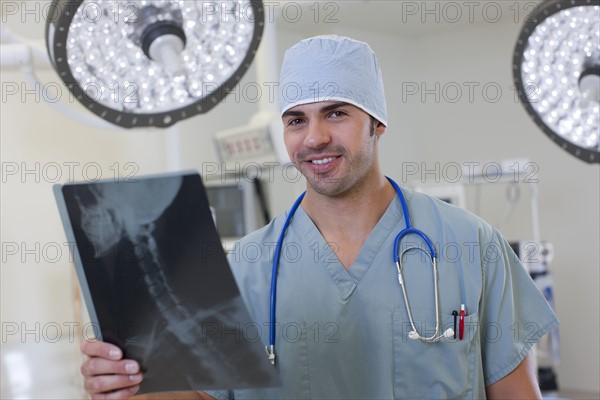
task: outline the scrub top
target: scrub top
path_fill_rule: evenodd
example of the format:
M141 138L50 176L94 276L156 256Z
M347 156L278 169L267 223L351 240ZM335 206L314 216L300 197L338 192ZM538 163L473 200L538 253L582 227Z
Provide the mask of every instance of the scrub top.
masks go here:
M327 243L301 206L296 212L285 237L279 266L276 311L276 365L282 384L280 388L241 390L230 393L210 393L217 398L256 399L378 399L485 398L485 387L504 377L520 363L540 337L558 325L555 315L504 238L492 227L467 211L422 194L403 188L413 225L429 236L438 254L441 331L454 327L453 312L465 305L466 314L463 340L451 337L432 343L409 339L410 326L393 257L395 235L406 226L397 195L371 233L353 264L347 269L336 259L336 243ZM269 304L272 261L275 245L285 219L285 214L277 217L270 224L242 239L227 256L243 298L256 324L244 330L245 338L269 344ZM435 308L432 269L425 243L416 235L408 235L402 241L404 277L414 320L420 335L431 335L435 329Z

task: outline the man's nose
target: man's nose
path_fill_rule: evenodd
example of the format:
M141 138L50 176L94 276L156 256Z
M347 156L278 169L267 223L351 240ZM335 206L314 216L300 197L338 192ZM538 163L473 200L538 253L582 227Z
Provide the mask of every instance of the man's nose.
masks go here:
M307 135L305 136L304 145L309 148L320 148L326 145L331 141L331 138L327 125L317 121L312 121L309 123Z

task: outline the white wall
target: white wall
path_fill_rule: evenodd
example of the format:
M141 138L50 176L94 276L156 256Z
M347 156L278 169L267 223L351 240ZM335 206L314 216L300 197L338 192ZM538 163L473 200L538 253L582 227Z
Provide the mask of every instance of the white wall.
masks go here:
M314 25L307 30L293 24L279 24L280 59L286 47L308 34L331 33L347 34L369 42L379 57L386 82L390 127L381 142L382 164L386 173L401 178L404 167L412 162L430 169L436 165L527 157L539 166L540 212L542 238L555 244L556 254L552 269L556 284L557 311L562 323L560 382L562 388L599 393L600 359L599 341L593 335L599 331L599 211L599 170L597 165L587 165L564 152L542 134L514 99L511 78L511 56L519 25L513 22L466 24L420 31L419 35L406 36L377 33L379 26L358 28L344 24L343 11L338 23ZM1 217L2 265L0 272L2 334L9 323L35 330L34 324L65 323L74 319L71 303L71 269L63 233L51 191L54 163L58 163L65 182L69 170L65 163L76 162L74 179L91 178L98 164L103 177L113 177L115 162L124 175L126 162L139 174L159 172L167 168L165 157L165 135L175 132L149 131L104 132L86 127L59 114L42 102L13 96L2 99L0 125L1 162L3 170L1 197ZM208 114L190 119L177 125L183 149L181 167L202 170L202 163L218 163L209 135L214 132L245 124L257 108L257 104L228 100ZM512 219L503 231L509 239L531 239L527 189L523 188L521 201ZM496 223L505 206L503 186L482 189L482 217ZM404 91L409 83L434 88L436 83L462 86L465 92L457 102L450 101L455 93L441 91L439 103L430 93L423 102L419 95L409 95ZM279 180L269 188L277 201L272 212L284 211L297 190ZM499 85L503 92L497 102L486 100L481 90L485 84ZM18 169L40 167L40 175L28 174L6 175L16 162ZM23 82L20 73L1 71L2 84ZM479 84L472 103L468 96L467 84ZM53 74L47 73L43 77L46 82L59 82ZM2 339L20 342L20 333ZM469 190L468 204L472 206L474 191ZM244 82L254 80L254 73L250 72ZM57 248L63 249L59 258L53 251ZM377 12L385 14L384 1ZM87 177L82 174L82 167L87 167ZM487 96L495 96L491 86ZM25 249L34 249L30 255Z

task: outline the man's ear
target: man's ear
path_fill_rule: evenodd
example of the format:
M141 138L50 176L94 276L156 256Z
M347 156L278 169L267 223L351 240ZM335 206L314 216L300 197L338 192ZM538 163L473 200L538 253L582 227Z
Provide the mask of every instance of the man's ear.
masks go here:
M378 121L376 121L375 135L378 137L382 136L385 133L386 127L384 124Z

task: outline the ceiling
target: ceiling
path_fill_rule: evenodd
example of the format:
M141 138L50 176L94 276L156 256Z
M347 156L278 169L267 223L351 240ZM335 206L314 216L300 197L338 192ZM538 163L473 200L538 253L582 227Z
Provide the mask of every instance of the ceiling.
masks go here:
M411 1L382 0L318 1L309 1L277 2L265 1L267 15L276 14L279 28L311 34L317 31L334 32L341 27L411 37L416 37L432 35L455 29L465 29L483 24L504 23L515 23L522 25L530 13L536 11L541 1L509 1L505 0L493 1L455 1L443 0Z
M530 12L535 10L540 1L483 1L479 2L467 1L429 0L425 1L361 0L328 1L324 0L294 1L276 1L264 0L266 21L276 21L279 29L301 32L306 34L323 33L334 33L341 29L355 29L408 37L417 37L441 33L445 31L485 23L502 23L511 22L522 24ZM0 13L2 24L18 35L31 39L44 40L47 15L52 0L29 0L27 1L1 2Z

